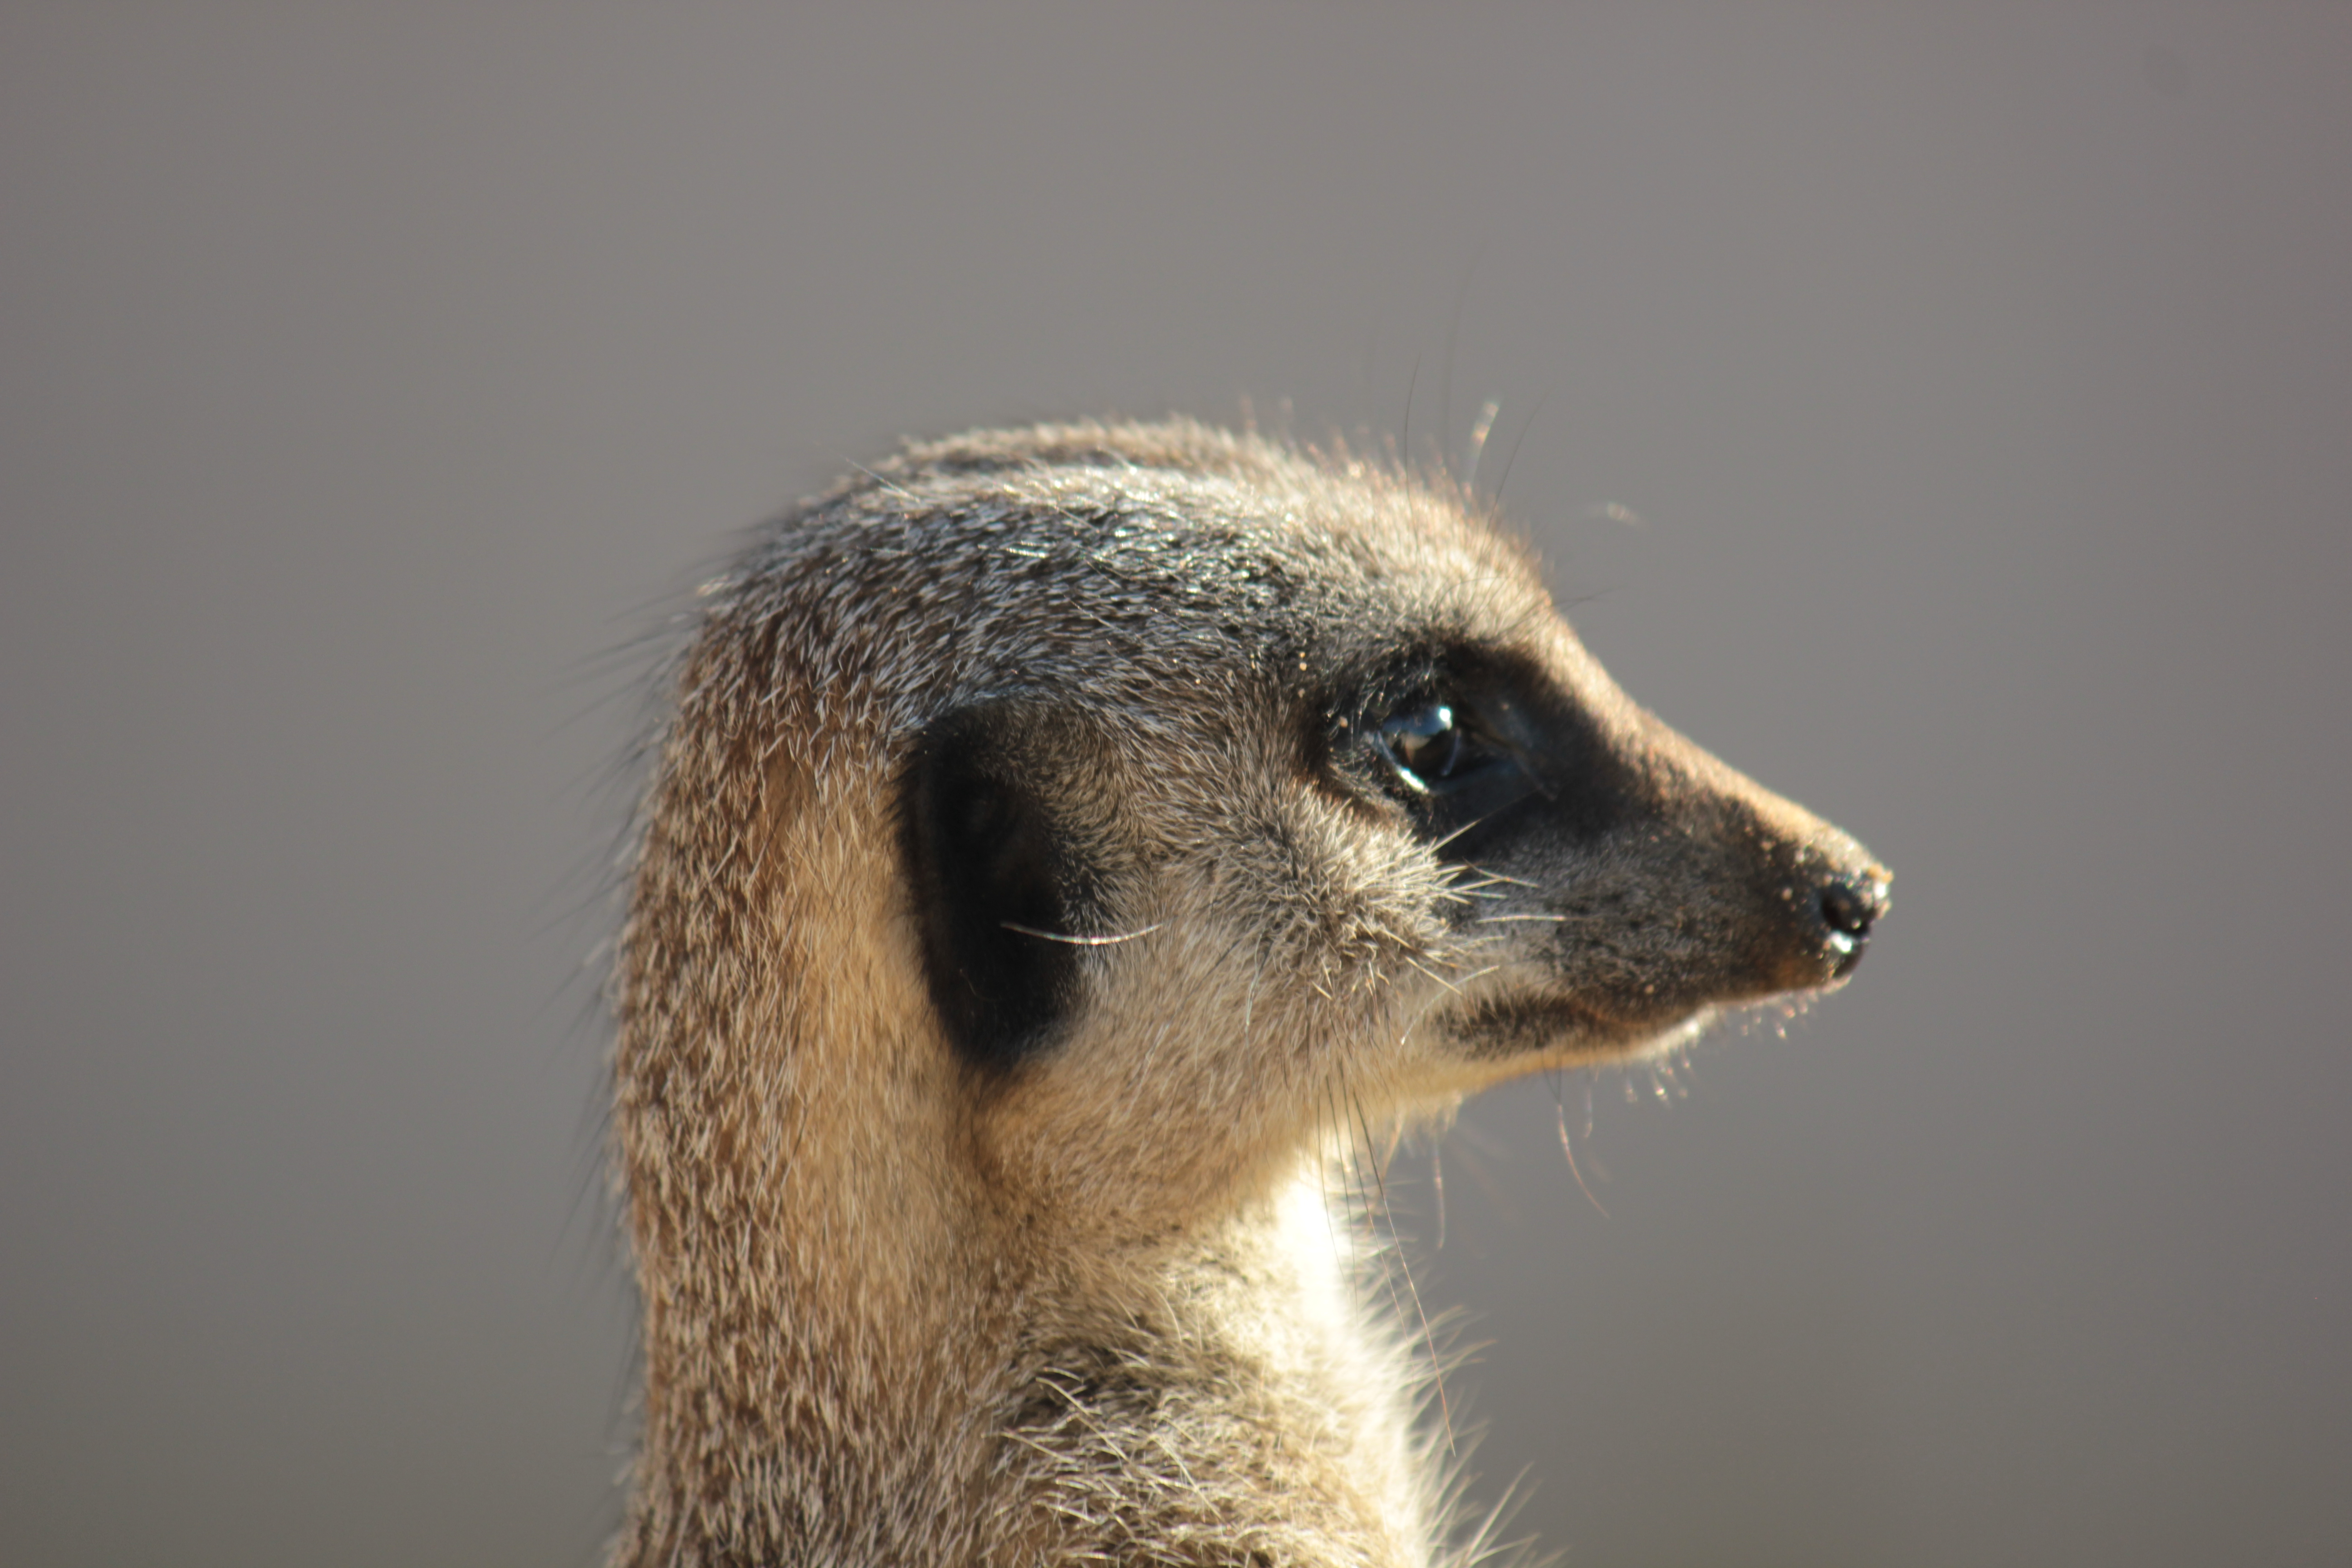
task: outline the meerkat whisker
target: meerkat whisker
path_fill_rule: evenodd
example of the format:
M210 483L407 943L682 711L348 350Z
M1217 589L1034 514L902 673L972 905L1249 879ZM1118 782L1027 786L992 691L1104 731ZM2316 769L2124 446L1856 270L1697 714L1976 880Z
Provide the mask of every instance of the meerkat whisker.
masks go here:
M1483 816L1473 818L1462 824L1442 837L1433 840L1429 847L1432 851L1441 850L1465 835L1484 825L1487 818Z
M1457 995L1461 994L1460 987L1440 976L1417 960L1410 959L1406 961L1410 966L1448 992Z
M998 922L1003 929L1035 938L1076 946L1110 946L1139 939L1164 928L1166 922L1158 922L1132 931L1111 934L1087 936L1045 931L1009 921Z
M1410 1261L1391 1220L1390 1230L1391 1247L1405 1283L1431 1364L1431 1378L1436 1392L1449 1452L1457 1447L1444 1381L1444 1374L1430 1321L1422 1302L1411 1269ZM1380 1202L1379 1213L1385 1218L1390 1212L1386 1195L1383 1166L1376 1162L1371 1171ZM1349 1097L1369 1151L1370 1136L1360 1102L1350 1093Z

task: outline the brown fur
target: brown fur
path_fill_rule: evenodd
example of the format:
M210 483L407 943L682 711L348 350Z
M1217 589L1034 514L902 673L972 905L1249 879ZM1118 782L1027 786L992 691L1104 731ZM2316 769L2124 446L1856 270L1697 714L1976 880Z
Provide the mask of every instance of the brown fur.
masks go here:
M916 448L798 510L707 593L656 772L618 975L617 1141L644 1304L645 1438L615 1564L1422 1564L1447 1529L1390 1331L1362 1321L1341 1226L1319 1207L1328 1159L1357 1136L1518 1073L1667 1047L1726 1005L1840 980L1856 944L1826 936L1816 905L1833 883L1877 913L1886 877L1853 842L1694 749L1621 695L1559 620L1528 562L1446 485L1178 422L978 434ZM976 768L1034 804L1085 929L1032 937L1069 982L1044 1035L992 1058L956 1033L913 881L915 778L952 723L977 713ZM1466 859L1418 823L1412 786L1378 771L1381 683L1487 660L1535 732L1565 738L1503 847Z

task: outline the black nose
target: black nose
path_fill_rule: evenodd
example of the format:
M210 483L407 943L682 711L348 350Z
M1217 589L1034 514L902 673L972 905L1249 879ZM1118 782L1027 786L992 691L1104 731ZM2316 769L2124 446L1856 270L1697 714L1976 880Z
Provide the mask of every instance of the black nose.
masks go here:
M1816 896L1817 913L1828 934L1828 944L1834 954L1832 976L1843 979L1858 963L1874 924L1885 913L1889 900L1887 877L1874 867L1866 871L1838 873L1822 884Z
M1832 931L1858 939L1864 938L1883 910L1885 900L1881 885L1856 878L1833 880L1822 889L1818 899L1822 920Z

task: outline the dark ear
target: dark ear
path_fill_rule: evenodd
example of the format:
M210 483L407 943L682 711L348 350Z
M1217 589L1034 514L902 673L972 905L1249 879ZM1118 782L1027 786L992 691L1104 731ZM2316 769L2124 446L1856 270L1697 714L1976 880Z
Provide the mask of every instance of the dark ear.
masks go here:
M1076 1005L1081 946L1030 933L1072 934L1089 878L1067 835L1058 827L1043 791L1050 761L1041 725L1009 704L993 703L959 711L933 723L919 742L902 795L902 834L929 988L949 1037L967 1060L993 1069L1008 1068L1045 1046Z

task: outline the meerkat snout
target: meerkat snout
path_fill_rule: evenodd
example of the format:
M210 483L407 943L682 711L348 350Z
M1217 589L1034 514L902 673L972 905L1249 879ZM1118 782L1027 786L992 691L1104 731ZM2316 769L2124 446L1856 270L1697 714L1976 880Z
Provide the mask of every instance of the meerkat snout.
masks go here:
M1724 1008L1843 984L1887 908L1888 872L1851 837L1723 764L1629 700L1556 613L1527 555L1449 483L1176 422L977 434L912 449L795 510L705 595L652 785L619 969L615 1129L645 1309L645 1438L617 1563L1429 1563L1446 1526L1392 1340L1353 1306L1339 1229L1314 1222L1332 1152L1510 1077L1674 1049Z

